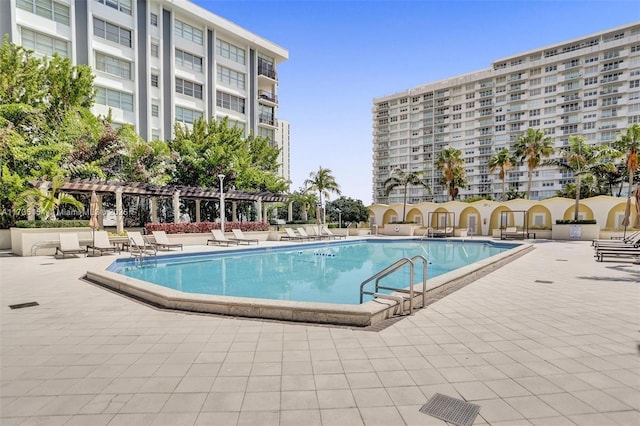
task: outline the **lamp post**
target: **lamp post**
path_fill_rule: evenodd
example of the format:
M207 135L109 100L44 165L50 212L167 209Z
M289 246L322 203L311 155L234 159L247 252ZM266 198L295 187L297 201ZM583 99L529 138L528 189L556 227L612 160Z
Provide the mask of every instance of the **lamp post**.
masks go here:
M337 213L338 211L339 217L339 228L341 228L341 210L338 208L336 208Z
M225 176L223 173L217 175L220 181L220 214L221 232L223 233L225 232L224 225L225 220L224 207L224 194L223 183Z

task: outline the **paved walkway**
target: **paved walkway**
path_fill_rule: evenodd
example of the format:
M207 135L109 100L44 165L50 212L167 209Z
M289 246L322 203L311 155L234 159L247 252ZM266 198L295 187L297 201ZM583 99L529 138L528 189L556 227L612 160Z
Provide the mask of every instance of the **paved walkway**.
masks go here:
M417 411L436 392L481 405L475 424L594 425L640 425L640 359L639 354L640 265L595 262L588 242L537 242L534 251L380 332L159 311L80 280L89 267L109 264L114 256L57 260L48 257L26 258L0 257L1 315L1 425L9 425L364 425L429 425L445 423ZM11 310L7 305L36 301L40 306Z

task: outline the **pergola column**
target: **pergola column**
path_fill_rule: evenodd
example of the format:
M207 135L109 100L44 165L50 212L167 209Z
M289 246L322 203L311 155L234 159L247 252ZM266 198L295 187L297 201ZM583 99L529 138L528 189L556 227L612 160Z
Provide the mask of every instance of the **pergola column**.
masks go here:
M238 202L234 201L232 203L232 220L233 222L237 222L238 221L237 216L237 203Z
M257 212L256 216L259 220L262 216L262 204L261 199L258 199L255 203L256 210Z
M292 222L293 220L293 202L290 202L288 205L288 222Z
M180 217L180 191L176 190L173 195L172 200L174 219L174 223L179 223Z
M151 222L153 223L157 223L158 221L157 208L157 197L153 196L155 197L150 197L150 208Z
M97 216L98 226L99 230L104 228L103 220L104 222L103 205L103 195L101 194L96 194L97 198Z
M268 222L268 210L266 204L263 210L263 222Z
M115 192L116 202L116 231L119 235L124 232L123 211L123 207L122 196L123 192L122 188L117 188Z
M201 222L201 201L200 199L196 199L195 202L195 222Z

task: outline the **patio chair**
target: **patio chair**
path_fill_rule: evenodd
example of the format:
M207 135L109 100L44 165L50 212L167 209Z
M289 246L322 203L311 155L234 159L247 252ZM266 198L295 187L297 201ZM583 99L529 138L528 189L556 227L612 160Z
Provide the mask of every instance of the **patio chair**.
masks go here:
M59 254L58 253L62 254L63 260L66 254L84 254L86 258L87 248L81 248L79 242L78 235L75 233L59 233L59 245L56 249L55 255Z
M319 232L317 227L315 226L310 227L312 233L311 237L317 237L320 239L334 240L338 236L334 235L327 234L321 233Z
M346 239L347 237L346 235L338 234L333 233L330 229L323 225L321 235L324 234L329 236L333 238L334 239Z
M241 244L237 240L233 239L227 239L224 235L221 230L217 229L212 229L211 231L213 238L207 240L207 245L209 245L209 243L220 245L224 244L224 245L228 246L232 244L237 245Z
M323 236L311 235L307 234L307 233L304 228L300 227L297 227L296 229L299 235L308 239L309 240L318 240L326 238Z
M600 247L617 247L632 246L638 244L640 241L640 230L631 234L626 237L621 239L613 240L597 239L592 241L592 245L597 248Z
M234 238L229 238L232 240L236 241L240 244L245 244L250 245L248 244L254 243L258 244L259 240L258 239L246 238L243 233L242 230L238 229L233 229L231 230L234 236Z
M525 237L525 231L523 230L519 230L515 227L508 227L503 230L501 230L501 238L502 240L512 238L519 238L524 239Z
M432 237L444 237L453 236L454 232L453 227L446 227L443 229L433 229L433 228L428 231Z
M155 240L155 243L153 243L157 248L161 248L169 250L174 247L178 247L183 251L183 244L179 243L174 243L169 240L165 231L152 231L153 236Z
M142 257L146 255L151 256L157 256L157 251L156 247L147 240L140 232L134 231L127 231L127 236L129 237L129 241L128 245L131 256L138 257Z
M286 235L282 235L281 238L283 240L291 240L304 241L309 240L309 238L301 236L302 235L297 235L292 228L286 227L284 228Z
M630 259L634 260L634 263L640 263L640 247L631 246L633 247L617 248L608 248L598 249L596 252L596 260L602 262L603 262L605 258Z
M91 245L87 246L87 250L92 248L93 255L98 250L102 257L103 252L112 252L114 253L119 252L119 248L115 245L110 242L109 237L107 231L95 231L93 237L93 241Z

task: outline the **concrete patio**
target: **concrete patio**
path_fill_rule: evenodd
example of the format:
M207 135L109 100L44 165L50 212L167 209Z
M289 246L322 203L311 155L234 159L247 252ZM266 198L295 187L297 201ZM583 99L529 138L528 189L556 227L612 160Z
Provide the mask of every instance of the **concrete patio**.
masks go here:
M58 260L50 257L0 257L1 319L1 425L386 425L445 425L442 421L417 411L435 392L468 401L482 407L474 424L595 425L640 425L640 264L595 262L589 242L554 242L538 240L530 253L421 310L378 331L372 330L276 322L161 311L81 280L87 269L109 265L115 256ZM39 306L11 310L8 305L37 301Z

